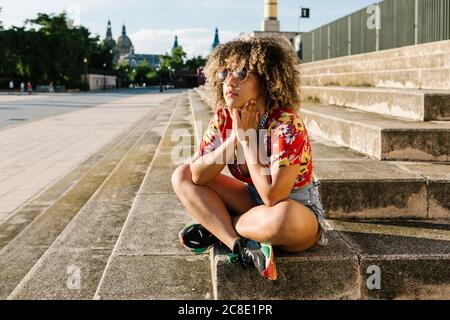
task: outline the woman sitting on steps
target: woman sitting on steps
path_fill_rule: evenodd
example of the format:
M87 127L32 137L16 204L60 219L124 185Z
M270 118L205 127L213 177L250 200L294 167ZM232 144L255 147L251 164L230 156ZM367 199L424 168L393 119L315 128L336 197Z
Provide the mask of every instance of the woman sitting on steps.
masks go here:
M199 224L187 226L179 234L180 242L193 252L200 253L220 242L226 245L232 252L229 256L230 262L238 261L245 265L254 265L265 279L275 280L277 276L272 245L289 252L300 252L308 249L317 243L325 245L324 225L325 217L318 190L319 181L314 178L312 168L312 151L307 131L296 111L300 103L300 63L287 40L277 36L239 38L220 46L210 55L204 72L217 107L202 140L198 151L189 165L184 164L177 168L172 176L172 184L175 192L188 212ZM233 178L221 173L227 164Z

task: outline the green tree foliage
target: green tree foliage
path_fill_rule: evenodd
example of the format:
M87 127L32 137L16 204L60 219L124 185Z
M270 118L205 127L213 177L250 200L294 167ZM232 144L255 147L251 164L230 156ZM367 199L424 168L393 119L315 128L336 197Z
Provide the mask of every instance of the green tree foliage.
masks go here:
M66 15L63 13L58 15L38 14L38 18L27 20L24 27L13 27L9 29L0 31L0 69L0 73L11 79L26 81L30 80L35 84L47 84L51 82L64 85L69 88L74 88L80 85L85 68L84 60L86 59L90 68L104 69L102 65L107 64L107 69L112 69L112 63L113 55L109 48L105 47L98 37L92 37L88 29L82 27L72 28L68 25Z
M178 47L172 50L171 60L170 63L170 67L175 70L179 70L184 68L184 59L186 58L186 54L181 46Z
M199 55L200 56L194 57L191 59L187 60L185 64L188 69L193 70L204 67L206 63L207 59Z
M142 62L144 63L140 63L136 69L135 78L135 82L137 79L137 82L141 84L146 83L148 83L150 79L154 77L156 74L155 72L148 63L149 62Z

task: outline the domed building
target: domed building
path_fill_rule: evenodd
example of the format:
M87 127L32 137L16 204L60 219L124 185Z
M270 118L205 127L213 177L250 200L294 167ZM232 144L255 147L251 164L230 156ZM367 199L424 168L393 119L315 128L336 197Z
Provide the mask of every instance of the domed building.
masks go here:
M126 27L124 24L122 28L122 33L121 35L117 40L116 46L118 50L121 57L132 53L133 44L132 43L131 39L127 36L126 31Z
M112 22L108 21L107 33L104 42L107 45L113 50L114 57L113 62L115 65L120 64L128 64L131 68L135 68L141 63L146 62L155 69L159 66L160 62L160 56L152 54L137 54L134 52L134 48L133 44L131 40L128 36L126 32L126 27L127 26L123 25L121 34L115 42L113 38L111 23Z

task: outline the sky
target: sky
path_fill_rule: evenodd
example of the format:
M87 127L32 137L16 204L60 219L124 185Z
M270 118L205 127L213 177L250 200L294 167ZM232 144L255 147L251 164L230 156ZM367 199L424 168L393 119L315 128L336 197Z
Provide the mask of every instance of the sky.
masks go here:
M227 42L243 32L247 33L261 29L261 22L264 17L264 0L101 0L0 0L0 20L7 29L10 25L21 26L26 19L37 17L37 12L44 13L59 13L66 10L75 22L88 28L92 33L100 35L103 40L106 34L107 20L111 19L113 35L115 39L121 34L122 26L125 22L128 35L133 42L136 53L161 54L170 51L174 40L174 35L178 35L179 43L187 53L189 57L200 55L206 56L209 52L213 41L215 27L219 28L219 37L221 43ZM298 31L298 16L300 7L310 8L312 16L308 19L300 19L300 31L309 31L379 1L373 0L348 0L344 1L328 0L278 0L278 17L280 21L282 31Z

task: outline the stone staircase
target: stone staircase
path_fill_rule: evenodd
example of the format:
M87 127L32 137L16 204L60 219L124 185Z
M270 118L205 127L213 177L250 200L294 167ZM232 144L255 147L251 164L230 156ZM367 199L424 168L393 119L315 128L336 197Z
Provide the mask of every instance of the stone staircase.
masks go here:
M253 269L244 270L225 261L226 247L216 247L208 254L194 255L181 248L177 240L178 231L192 221L172 190L170 176L178 164L174 160L181 142L193 147L183 149L184 157L192 155L212 115L211 100L204 87L188 91L157 106L133 126L0 223L0 299L397 299L421 299L450 298L450 168L448 164L448 95L444 93L435 94L416 89L393 89L357 88L361 92L353 98L341 92L356 88L316 86L310 99L317 103L304 103L300 113L309 129L313 148L315 173L321 182L320 190L329 225L329 246L297 254L276 251L279 279L275 282L267 282ZM372 102L361 99L372 92L382 105L383 94L374 90L392 90L391 107L374 108ZM390 56L385 52L354 57L363 61L370 61L370 56L386 59L403 59L406 53L396 48ZM412 49L411 56L421 56L439 45L431 44ZM314 68L325 67L318 62L302 66L305 73ZM389 112L403 103L403 117ZM347 56L338 60L336 64L353 64ZM333 68L333 61L320 61L328 68ZM336 100L326 102L320 94ZM411 106L398 100L411 100ZM420 130L427 138L416 135ZM436 57L446 55L435 52ZM344 100L349 104L335 103Z
M404 47L365 54L354 55L303 64L303 74L302 78L304 86L333 86L356 87L401 88L413 89L450 90L450 40L413 46Z
M172 131L181 130L189 139L192 135L192 118L186 94L182 94L152 109L147 115L64 177L31 200L0 224L0 299L195 299L213 297L208 256L191 257L179 247L177 236L178 230L191 221L177 201L170 185L170 176L175 167L171 160L171 150L178 142L172 140Z
M263 281L252 269L237 273L225 259L226 249L218 246L211 253L213 272L214 297L221 299L450 299L450 168L449 164L450 128L448 117L450 106L450 86L434 90L361 87L347 87L345 82L329 86L319 86L327 77L349 73L369 74L384 69L379 65L409 68L410 61L427 61L425 67L434 67L438 78L447 72L442 62L447 63L450 41L303 64L303 94L305 98L300 112L312 139L314 170L321 182L320 191L330 227L330 243L328 247L315 249L299 254L276 253L276 258L280 279L274 283ZM206 88L198 88L191 95L191 104L213 106ZM371 285L374 274L379 271L381 288ZM405 70L393 70L394 78L400 78Z

